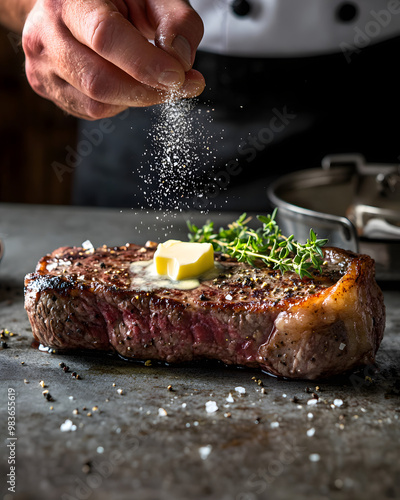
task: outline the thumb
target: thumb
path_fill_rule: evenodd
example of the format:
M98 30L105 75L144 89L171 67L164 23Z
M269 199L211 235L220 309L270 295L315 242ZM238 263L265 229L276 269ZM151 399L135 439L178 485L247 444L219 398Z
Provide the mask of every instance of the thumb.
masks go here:
M202 38L204 30L202 21L200 17L189 4L187 0L148 0L147 3L151 10L151 15L154 32L154 38L155 44L180 61L185 71L189 71L193 64L197 48Z

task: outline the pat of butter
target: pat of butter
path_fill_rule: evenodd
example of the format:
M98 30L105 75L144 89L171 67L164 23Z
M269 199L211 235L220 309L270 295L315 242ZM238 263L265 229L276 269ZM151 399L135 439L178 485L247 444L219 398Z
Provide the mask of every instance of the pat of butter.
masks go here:
M154 261L156 272L160 275L167 275L174 280L183 280L197 277L214 267L214 252L211 243L204 243L184 242L176 240L169 240L166 242L158 245L157 249L154 255Z

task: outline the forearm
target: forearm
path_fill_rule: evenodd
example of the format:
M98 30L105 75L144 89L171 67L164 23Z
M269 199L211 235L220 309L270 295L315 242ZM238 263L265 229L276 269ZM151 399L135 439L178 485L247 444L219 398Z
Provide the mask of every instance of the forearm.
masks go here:
M17 33L21 33L27 16L32 8L36 2L36 0L0 0L0 24L9 29Z

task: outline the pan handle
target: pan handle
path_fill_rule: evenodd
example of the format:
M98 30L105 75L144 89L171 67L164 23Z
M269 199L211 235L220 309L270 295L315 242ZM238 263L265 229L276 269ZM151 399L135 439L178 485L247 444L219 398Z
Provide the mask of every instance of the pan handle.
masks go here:
M323 158L321 163L323 170L328 170L335 167L342 166L353 166L355 171L361 176L372 176L397 174L400 175L400 164L380 164L366 163L365 156L355 153L353 154L348 154L328 155Z

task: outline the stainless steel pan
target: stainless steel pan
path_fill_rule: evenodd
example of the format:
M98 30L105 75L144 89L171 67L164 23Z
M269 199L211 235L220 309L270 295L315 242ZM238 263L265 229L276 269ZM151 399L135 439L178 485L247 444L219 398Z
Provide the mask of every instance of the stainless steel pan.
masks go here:
M311 226L320 238L328 238L331 245L371 255L375 259L378 280L400 280L400 165L367 164L361 155L338 155L324 158L320 169L311 169L298 171L280 178L269 187L268 194L270 202L278 208L277 219L284 233L293 234L301 241L306 241Z

